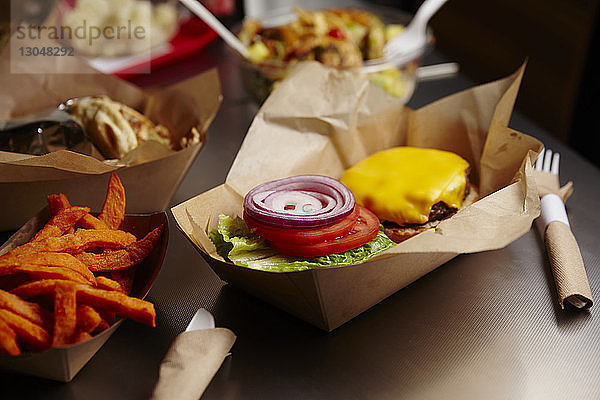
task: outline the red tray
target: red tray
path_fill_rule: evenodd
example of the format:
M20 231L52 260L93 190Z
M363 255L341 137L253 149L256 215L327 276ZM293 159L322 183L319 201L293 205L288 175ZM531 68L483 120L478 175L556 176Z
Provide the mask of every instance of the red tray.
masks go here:
M201 50L217 38L217 33L201 20L193 16L190 16L180 22L178 33L170 40L167 52L162 52L153 57L149 60L144 57L144 61L137 64L129 64L121 69L112 69L106 70L102 69L105 73L109 73L124 79L132 78L135 74L146 73L150 70L162 68L191 55ZM62 0L58 5L59 15L63 15L75 6L75 0Z
M201 50L216 39L218 35L207 25L201 20L195 17L191 17L180 25L178 33L173 37L169 43L171 47L170 51L153 58L149 61L150 69L156 69L163 68L177 61L187 57ZM144 62L116 71L111 73L123 79L126 79L139 72L148 70L148 62Z

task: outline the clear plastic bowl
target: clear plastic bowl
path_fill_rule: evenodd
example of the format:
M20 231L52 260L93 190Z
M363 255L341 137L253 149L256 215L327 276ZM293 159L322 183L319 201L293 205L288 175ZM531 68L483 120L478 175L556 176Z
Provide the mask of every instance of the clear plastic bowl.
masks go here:
M295 60L287 62L276 60L265 60L259 64L255 64L244 58L231 49L229 52L239 66L243 83L246 90L260 103L266 99L276 84L287 76L299 61ZM409 101L414 91L417 80L417 70L421 63L422 57L432 48L434 41L434 36L429 28L428 34L429 38L427 47L424 54L409 61L393 69L367 75L372 82L382 87L389 93L394 96L402 99L405 103ZM410 22L412 16L399 10L376 6L365 6L360 8L370 12L380 17L385 24L401 24L405 26ZM276 12L256 17L262 24L274 21L293 21L293 12ZM241 23L234 27L233 32L238 33L241 29Z

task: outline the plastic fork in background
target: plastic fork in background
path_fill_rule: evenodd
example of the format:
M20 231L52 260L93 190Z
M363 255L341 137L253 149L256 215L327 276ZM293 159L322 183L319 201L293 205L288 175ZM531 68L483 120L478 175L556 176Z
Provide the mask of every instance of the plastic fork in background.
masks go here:
M405 29L397 36L385 44L383 51L384 55L382 59L370 60L360 69L364 73L370 73L377 72L394 67L399 67L414 59L418 58L424 54L428 43L427 24L431 18L447 0L426 0L419 8L411 21Z
M560 162L560 153L554 153L549 149L545 149L539 155L534 166L536 181L540 190L540 198L541 214L537 221L538 228L544 241L558 294L559 302L562 308L568 303L579 309L585 309L591 307L593 303L591 291L579 247L571 230L564 203L567 196L561 190L558 179Z
M427 24L433 15L445 4L447 0L426 0L419 8L413 19L402 33L387 43L384 48L384 56L389 59L403 56L406 54L413 54L416 52L423 51L427 43Z
M232 48L244 58L248 59L248 51L245 45L207 9L203 6L199 0L179 0L182 4L207 24Z

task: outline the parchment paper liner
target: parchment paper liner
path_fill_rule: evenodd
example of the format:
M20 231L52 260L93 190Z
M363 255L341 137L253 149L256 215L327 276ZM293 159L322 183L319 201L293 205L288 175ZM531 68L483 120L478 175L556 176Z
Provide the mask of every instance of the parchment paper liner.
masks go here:
M264 104L253 122L224 184L171 209L181 229L197 247L202 255L221 278L325 330L334 329L388 296L459 254L502 248L529 230L533 219L539 214L539 200L531 166L542 146L538 140L507 127L522 76L524 67L509 77L452 95L417 110L410 110L358 75L325 68L316 63L304 63L277 88ZM243 194L259 183L291 175L317 173L338 178L346 168L376 151L403 144L449 150L460 154L472 164L471 180L478 185L482 198L431 230L414 237L361 264L357 265L287 273L257 271L225 263L206 234L216 226L218 214L241 215Z
M125 320L121 318L108 329L95 336L91 339L74 345L52 348L43 352L27 353L15 357L5 356L0 356L0 369L65 382L70 382ZM147 233L162 224L164 225L163 233L157 245L145 260L136 267L136 273L133 284L131 295L142 299L146 297L159 273L166 252L168 241L168 218L165 212L146 215L126 215L120 229L133 233L137 238L141 238ZM13 248L30 240L35 234L50 218L49 208L44 208L17 231L0 249L0 255L4 254Z
M185 174L206 140L206 132L218 109L222 98L217 70L209 71L172 86L158 90L144 91L120 79L97 72L77 57L44 57L43 65L37 57L20 58L21 62L10 63L10 45L0 53L0 86L4 92L0 99L0 120L6 120L56 106L70 98L103 94L143 112L155 122L166 126L175 138L179 138L195 126L202 134L200 143L176 152L168 150L154 142L145 142L120 160L100 161L92 157L69 151L58 151L40 157L0 151L0 210L0 231L17 229L45 205L45 196L49 193L64 193L76 204L85 204L94 209L100 209L102 199L94 195L105 191L110 172L117 171L128 192L127 213L148 213L165 209ZM32 70L38 71L43 67L47 73L27 73ZM41 46L41 39L32 44ZM54 43L48 39L47 45Z

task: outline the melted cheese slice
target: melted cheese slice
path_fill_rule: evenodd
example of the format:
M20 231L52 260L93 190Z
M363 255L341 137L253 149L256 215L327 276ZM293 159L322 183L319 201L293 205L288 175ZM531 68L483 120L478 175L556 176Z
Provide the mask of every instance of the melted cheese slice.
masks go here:
M466 172L470 164L458 155L447 151L409 147L396 147L375 154L361 161L346 171L340 180L353 192L357 203L370 209L382 220L392 221L401 225L408 224L422 224L428 221L432 206L441 201L451 207L459 209L462 205L466 183Z

